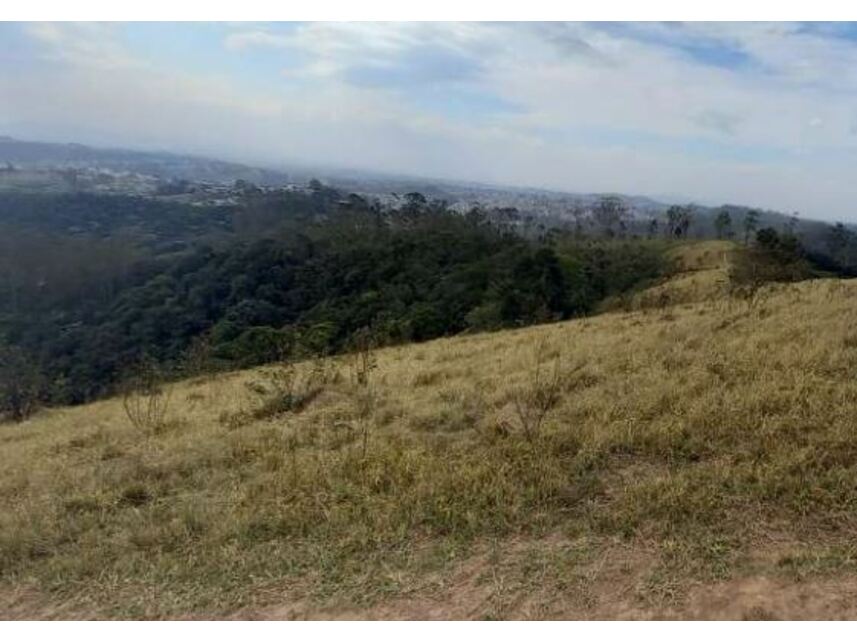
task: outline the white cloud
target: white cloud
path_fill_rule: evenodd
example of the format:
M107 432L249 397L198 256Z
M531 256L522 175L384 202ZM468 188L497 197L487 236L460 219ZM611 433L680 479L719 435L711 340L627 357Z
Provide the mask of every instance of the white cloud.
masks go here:
M39 48L42 65L31 74L0 74L0 121L27 132L104 143L161 146L266 161L299 160L448 177L587 190L690 194L701 200L741 202L820 216L848 217L857 193L851 170L857 151L857 45L819 30L805 30L793 25L740 24L636 25L624 30L577 24L377 23L313 23L289 26L233 25L223 38L223 51L250 70L261 55L277 70L261 88L248 89L240 74L213 66L203 75L185 70L181 59L168 68L139 57L123 43L121 30L112 25L26 25L26 32ZM740 63L718 64L721 53ZM518 109L492 109L494 103L513 105ZM459 91L458 112L451 108Z
M26 26L26 31L32 38L46 46L44 56L48 59L103 70L126 69L140 66L140 62L128 56L117 37L115 24L110 23L31 23Z
M253 30L251 31L240 31L227 34L224 41L225 46L230 50L239 51L255 47L264 47L281 48L291 46L291 40L283 36L279 36L263 30Z

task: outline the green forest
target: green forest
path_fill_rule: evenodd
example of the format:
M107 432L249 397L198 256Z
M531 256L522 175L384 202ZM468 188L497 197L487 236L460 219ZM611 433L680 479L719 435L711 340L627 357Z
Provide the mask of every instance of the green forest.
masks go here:
M7 368L27 364L42 401L54 404L81 403L109 393L133 365L145 355L176 371L187 362L189 353L205 352L206 368L232 368L264 363L284 351L330 353L345 350L354 332L368 327L379 344L420 341L471 330L487 330L550 321L589 313L600 300L665 274L660 241L582 240L557 234L529 240L477 209L463 216L418 194L410 194L400 208L387 208L319 186L309 193L249 194L234 208L201 208L128 197L85 195L1 195L2 239L0 274L0 327Z
M241 184L242 199L233 206L200 207L160 199L75 193L0 193L0 357L6 410L37 404L79 404L112 393L140 360L152 360L173 376L256 365L289 354L294 357L345 352L356 333L369 329L376 345L421 341L459 333L529 325L591 314L604 299L640 288L668 275L671 267L664 251L692 225L692 212L686 208L670 209L662 234L638 234L625 228L615 200L605 199L593 216L602 232L526 225L510 209L472 209L463 215L418 193L407 194L395 208L372 203L357 195L347 195L314 181L309 190L264 192L250 184ZM794 236L763 228L753 264L789 265L788 280L805 276L811 259ZM777 268L761 273L751 266L743 274L777 279Z

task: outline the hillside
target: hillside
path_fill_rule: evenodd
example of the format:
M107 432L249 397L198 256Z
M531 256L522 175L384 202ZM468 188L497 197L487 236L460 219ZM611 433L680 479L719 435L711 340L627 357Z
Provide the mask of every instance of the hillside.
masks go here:
M679 251L684 270L669 282L616 304L626 309L555 324L399 346L289 367L250 370L174 384L163 421L132 426L120 399L42 411L26 423L0 425L0 613L7 618L133 617L372 618L855 618L857 507L857 334L857 281L822 280L769 287L754 304L731 298L719 286L731 250L727 244L694 244Z
M248 195L244 205L234 208L207 208L113 195L0 195L0 307L0 416L14 410L16 394L4 395L3 381L28 381L26 396L51 405L89 402L113 393L138 361L148 355L168 369L184 369L189 350L203 346L208 357L206 370L244 368L266 363L285 350L296 355L345 352L360 329L372 325L376 344L392 344L570 318L591 313L604 298L634 290L670 271L664 255L673 242L666 239L584 239L555 234L532 238L514 232L481 211L462 216L415 193L397 210L369 204L358 197L347 199L336 190L319 187L305 192Z
M740 248L730 241L708 241L682 244L666 252L666 259L675 265L676 274L646 289L636 289L608 299L600 307L601 311L622 310L629 311L656 308L663 309L671 305L693 303L713 299L721 299L728 296L729 274L730 260L734 252L739 252Z

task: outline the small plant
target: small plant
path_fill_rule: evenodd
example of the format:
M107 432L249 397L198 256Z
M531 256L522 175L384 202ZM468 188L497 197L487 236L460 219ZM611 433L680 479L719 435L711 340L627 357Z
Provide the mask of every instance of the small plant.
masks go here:
M165 427L171 392L165 382L165 378L161 368L150 356L144 356L133 369L131 374L125 381L123 388L123 407L128 418L134 427L139 430L158 431Z
M529 371L527 382L515 391L513 399L515 414L519 430L529 442L534 441L539 434L546 418L559 400L561 377L561 353L557 352L553 358L553 366L549 366L550 356L546 341L542 339L535 347L533 355L533 368Z
M370 383L370 379L371 371L377 368L377 360L374 353L374 339L370 329L364 327L358 331L352 336L351 343L353 349L351 354L352 362L352 383L359 387L368 387Z
M207 382L212 378L213 372L213 350L210 333L204 333L193 338L188 348L184 353L182 363L182 367L186 375L190 377L204 377Z
M300 369L284 346L277 362L260 370L258 379L252 381L247 384L248 389L261 399L261 405L252 414L255 419L261 419L289 412L300 412L305 408L320 394L328 384L337 379L338 374L329 360L321 356L315 357L309 369Z
M745 302L749 309L753 309L762 298L764 282L758 281L738 285L730 284L729 293L734 297Z
M351 340L353 351L350 357L351 371L352 398L354 403L355 425L362 439L362 455L365 460L368 449L369 434L372 417L374 413L376 398L372 380L372 373L377 367L377 361L374 351L374 338L369 328L363 328L354 335Z

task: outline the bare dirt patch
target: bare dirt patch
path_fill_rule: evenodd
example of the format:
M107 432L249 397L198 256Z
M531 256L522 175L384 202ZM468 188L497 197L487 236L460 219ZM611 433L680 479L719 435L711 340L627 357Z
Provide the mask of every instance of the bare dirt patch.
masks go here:
M658 565L655 553L644 547L612 546L570 566L562 563L562 550L568 543L555 539L511 546L499 562L486 551L469 559L443 577L433 579L430 590L421 590L366 606L342 602L318 604L300 600L233 613L230 618L276 620L542 620L832 620L857 618L857 574L799 580L782 576L775 568L719 582L684 582L672 588L653 587L651 578ZM541 551L544 568L532 564L533 549Z

